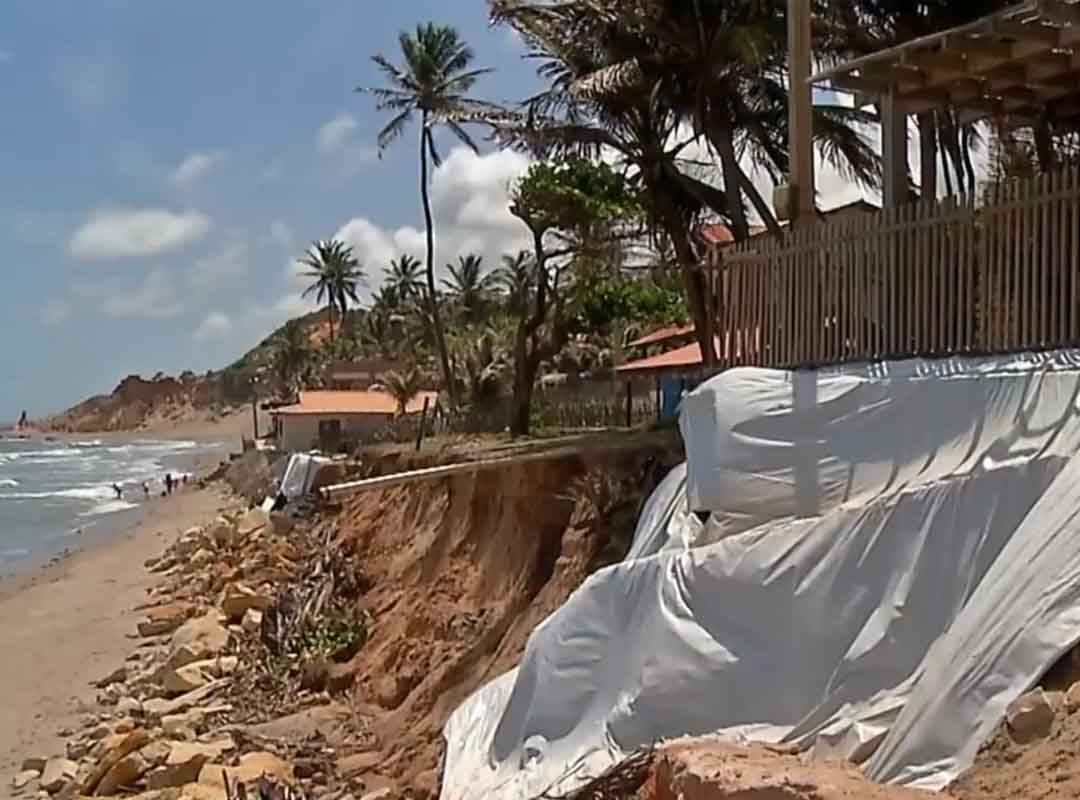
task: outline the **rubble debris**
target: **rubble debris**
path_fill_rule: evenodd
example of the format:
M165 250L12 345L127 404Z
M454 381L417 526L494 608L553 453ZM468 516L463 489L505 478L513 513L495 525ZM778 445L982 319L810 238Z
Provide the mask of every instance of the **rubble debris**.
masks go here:
M40 784L41 789L51 794L57 793L74 780L78 772L78 763L69 759L56 757L48 760L41 775Z

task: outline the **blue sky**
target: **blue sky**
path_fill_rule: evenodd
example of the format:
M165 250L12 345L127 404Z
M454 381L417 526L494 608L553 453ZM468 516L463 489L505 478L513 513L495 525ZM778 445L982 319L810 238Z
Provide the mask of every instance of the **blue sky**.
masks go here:
M507 31L488 29L484 0L397 0L292 0L288 3L130 0L4 0L0 13L0 246L6 265L0 312L0 367L5 377L0 419L58 410L92 393L108 391L126 374L216 369L235 358L285 319L304 310L292 261L313 238L340 235L357 249L375 283L390 256L422 250L414 130L380 161L373 148L383 118L354 86L379 83L369 56L380 50L397 60L397 31L427 20L454 24L475 47L478 65L498 69L477 87L477 95L496 100L517 100L535 86L531 64L521 62L521 46ZM511 153L471 154L446 142L447 164L434 177L433 190L440 233L440 264L475 249L491 260L523 243L522 231L504 209L507 185L527 164Z

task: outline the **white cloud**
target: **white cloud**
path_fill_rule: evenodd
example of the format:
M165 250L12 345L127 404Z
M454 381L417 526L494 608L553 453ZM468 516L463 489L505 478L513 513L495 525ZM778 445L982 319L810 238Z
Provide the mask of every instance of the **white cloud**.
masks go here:
M479 156L463 146L454 149L441 166L434 171L432 182L432 202L436 231L435 263L439 271L462 255L474 252L482 256L489 270L494 268L502 255L528 247L530 239L525 225L509 213L509 196L512 183L527 170L530 160L518 153L503 150ZM344 224L334 235L352 246L357 257L365 267L372 286L378 285L390 260L404 253L423 259L425 251L424 230L406 225L389 231L366 218L356 217Z
M229 317L220 311L215 311L208 314L194 331L194 335L197 340L203 341L218 338L223 338L227 336L232 332L233 326Z
M195 261L189 274L190 284L197 288L208 289L220 286L230 280L243 276L248 271L248 244L240 239L227 243L219 249Z
M182 309L177 297L170 274L160 265L147 273L142 280L128 287L110 290L104 299L103 311L108 316L120 319L165 319L177 316Z
M187 187L199 182L219 167L225 161L226 155L221 149L212 151L196 152L186 157L176 168L170 176L170 182L177 186Z
M318 151L325 155L335 153L344 147L354 136L359 126L355 117L347 112L342 112L320 127L317 133L316 142Z
M55 326L61 324L69 319L71 315L71 309L69 304L63 301L58 301L54 300L47 303L42 307L41 312L42 321L49 326Z
M354 116L346 112L342 112L320 127L316 135L316 148L334 171L337 177L346 179L354 176L377 158L377 150L373 147L357 141L357 135L359 124Z
M82 260L101 260L158 255L181 248L203 238L211 227L211 220L198 210L180 213L159 209L141 209L137 210L101 210L91 213L88 220L76 231L69 244L70 255Z

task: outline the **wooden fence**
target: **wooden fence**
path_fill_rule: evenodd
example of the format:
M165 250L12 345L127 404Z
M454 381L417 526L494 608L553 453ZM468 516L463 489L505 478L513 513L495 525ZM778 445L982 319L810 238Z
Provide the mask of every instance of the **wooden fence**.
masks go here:
M916 356L930 357L1056 347L1080 343L1080 170L1073 168L991 188L981 205L969 199L911 204L894 209L799 226L782 237L760 236L722 251L711 276L716 306L716 331L720 365L798 366Z

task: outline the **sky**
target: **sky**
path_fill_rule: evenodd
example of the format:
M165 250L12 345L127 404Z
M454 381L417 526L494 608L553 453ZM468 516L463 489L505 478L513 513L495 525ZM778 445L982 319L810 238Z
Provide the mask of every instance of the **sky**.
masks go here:
M0 10L0 243L6 284L0 296L0 367L4 376L0 420L51 412L114 387L126 374L218 369L241 355L286 319L311 309L300 297L295 260L313 240L339 235L354 247L375 289L390 258L423 249L415 127L380 158L374 140L386 116L356 86L381 85L370 56L382 51L398 62L397 32L425 21L454 24L476 51L476 64L497 70L477 85L476 95L501 102L521 99L537 84L517 38L503 29L489 29L484 0L397 0L292 0L288 3L126 0L4 0ZM445 162L432 178L441 264L474 250L491 262L525 244L522 227L505 211L508 186L528 165L521 155L503 152L473 153L443 139Z
M0 6L0 236L5 285L0 297L0 421L58 411L92 394L110 392L125 375L217 370L236 359L286 320L311 310L296 261L313 240L338 237L353 247L375 291L391 258L424 251L415 127L380 157L374 141L387 116L354 88L382 84L370 57L379 51L400 62L397 33L426 21L455 25L476 52L476 66L495 69L474 88L478 97L508 104L528 96L540 85L516 35L488 25L486 0L291 0L287 3L138 0L5 0ZM437 236L436 264L441 266L468 252L480 253L489 267L528 244L527 230L507 212L509 187L529 166L523 155L482 148L479 155L443 137L444 164L431 177ZM858 198L862 193L826 170L819 175L819 199L824 207Z

